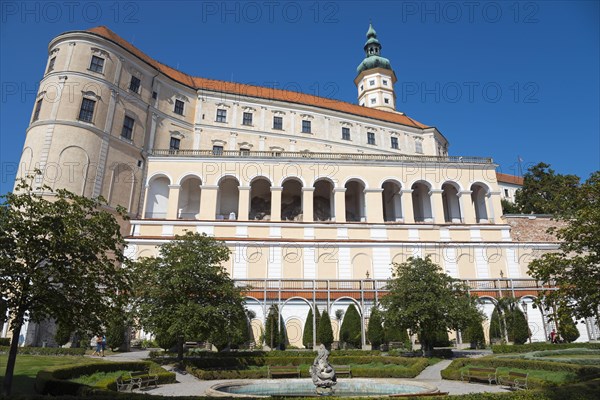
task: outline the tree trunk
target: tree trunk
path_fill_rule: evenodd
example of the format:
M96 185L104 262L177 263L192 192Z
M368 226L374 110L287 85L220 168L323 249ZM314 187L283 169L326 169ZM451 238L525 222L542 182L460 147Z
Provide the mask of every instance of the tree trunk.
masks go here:
M178 350L177 361L180 363L182 363L183 359L183 355L184 337L182 336L178 336Z
M3 385L3 394L8 397L11 393L14 370L18 348L19 336L22 325L21 323L14 326L12 338L9 353Z

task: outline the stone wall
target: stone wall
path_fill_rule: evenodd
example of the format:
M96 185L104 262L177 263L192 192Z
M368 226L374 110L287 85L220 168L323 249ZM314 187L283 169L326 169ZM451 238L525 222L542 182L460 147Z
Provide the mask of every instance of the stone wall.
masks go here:
M505 215L501 218L511 227L511 236L514 242L543 242L554 243L558 241L553 234L549 234L547 230L552 227L560 228L566 225L566 223L552 219L551 216L543 215Z

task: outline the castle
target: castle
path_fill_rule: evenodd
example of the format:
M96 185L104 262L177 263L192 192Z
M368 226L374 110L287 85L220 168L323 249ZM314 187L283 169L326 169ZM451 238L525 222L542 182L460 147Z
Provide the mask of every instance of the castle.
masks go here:
M358 308L365 327L371 306L384 294L392 263L402 262L413 256L429 256L450 275L463 280L482 298L482 309L490 317L496 297L516 296L526 312L534 341L545 341L551 327L542 311L528 307L542 288L528 276L528 262L543 252L558 249L552 238L530 235L531 225L546 223L534 217L508 218L502 215L500 188L492 158L448 155L449 142L437 128L423 124L396 110L395 74L390 61L382 56L382 46L372 25L368 28L364 59L358 65L355 83L359 99L356 104L289 91L193 77L152 59L106 27L62 33L49 43L47 63L21 157L21 175L37 166L43 174L38 178L54 188L65 188L83 196L104 196L111 207L124 206L132 218L124 228L128 245L125 253L132 258L157 255L157 246L186 231L201 232L224 241L232 253L226 268L239 285L246 287L246 304L254 313L253 328L257 338L271 303L280 307L290 344L301 347L303 326L309 309L315 305L333 315L353 302ZM578 325L583 342L598 335L592 320ZM39 339L39 328L31 324L23 330L30 344ZM333 320L334 333L342 320Z

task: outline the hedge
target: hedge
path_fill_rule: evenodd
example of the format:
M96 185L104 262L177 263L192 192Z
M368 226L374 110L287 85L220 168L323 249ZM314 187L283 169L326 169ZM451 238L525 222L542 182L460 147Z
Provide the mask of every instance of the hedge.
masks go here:
M555 344L540 342L541 343L536 343L517 345L492 345L492 350L494 354L513 353L525 353L534 351L563 349L570 348L579 348L600 349L600 343L565 343Z
M10 338L0 338L0 347L4 347L5 346L9 347L10 345Z
M585 348L567 348L569 349L547 350L538 351L527 353L500 355L496 358L509 359L521 359L541 361L551 362L566 363L584 365L596 365L600 366L600 357L596 358L577 358L576 355L596 355L600 356L600 350ZM575 356L567 358L550 357L553 355L570 355Z
M86 349L84 348L71 348L49 347L18 347L18 354L37 355L41 355L58 356L62 355L69 356L84 356ZM9 346L0 346L0 354L7 353L9 352L10 348Z
M175 383L175 374L167 371L162 368L155 363L147 361L141 361L137 362L106 362L60 367L39 371L36 377L35 384L35 391L42 394L59 395L81 395L89 393L93 388L86 385L69 381L69 379L75 378L84 375L89 375L99 372L112 372L122 370L126 370L137 371L149 368L152 373L158 374L159 378L159 383ZM116 390L116 383L114 379L107 379L96 384L94 388L102 390Z
M185 356L197 358L237 358L274 357L315 357L318 353L312 349L300 350L288 350L282 351L278 350L270 351L238 351L218 352L210 351L203 349L189 349ZM375 356L386 355L379 350L332 350L330 356ZM176 357L177 353L160 351L150 351L150 358Z

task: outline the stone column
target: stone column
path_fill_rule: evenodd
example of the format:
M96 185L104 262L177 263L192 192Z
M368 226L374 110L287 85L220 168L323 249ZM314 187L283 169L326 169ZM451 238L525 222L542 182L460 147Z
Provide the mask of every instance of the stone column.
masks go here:
M315 187L302 187L302 203L303 217L302 222L314 222L313 214L314 210L313 209L313 198Z
M444 224L445 220L443 208L443 200L442 196L443 190L439 189L431 189L429 193L431 204L434 223L439 224Z
M372 189L365 189L364 191L366 203L366 218L367 222L372 223L383 223L383 217L382 196L383 188L374 188Z
M180 188L180 185L169 185L169 195L167 213L166 219L177 219L179 215L178 214L178 204Z
M200 218L202 220L212 220L216 219L216 215L217 211L216 208L217 204L218 186L216 185L201 185Z
M462 191L458 193L458 194L461 211L461 216L465 224L475 224L476 220L474 206L472 202L471 197L472 191Z
M279 186L272 186L271 189L271 221L281 221L281 198L283 187Z
M250 196L250 192L251 186L239 186L239 203L237 220L249 220Z
M150 186L149 185L145 185L144 188L144 198L142 212L142 218L146 218L146 212L148 200L148 195Z
M333 193L334 191L334 196L335 200L334 201L335 205L334 216L336 222L346 222L345 194L347 188L334 188Z
M413 206L412 195L413 189L403 189L401 191L402 199L401 197L402 210L402 214L404 222L410 224L414 223L414 211Z
M486 205L488 208L488 218L491 223L500 223L500 218L503 214L502 209L500 191L496 192L490 192L486 195L487 199Z

